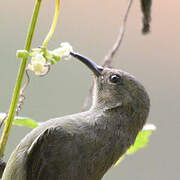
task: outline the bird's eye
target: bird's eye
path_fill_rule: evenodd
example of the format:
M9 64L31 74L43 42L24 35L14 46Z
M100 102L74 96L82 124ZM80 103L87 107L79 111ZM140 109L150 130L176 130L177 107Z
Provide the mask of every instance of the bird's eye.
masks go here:
M110 82L115 83L121 83L122 79L120 75L116 74L114 74L110 76Z

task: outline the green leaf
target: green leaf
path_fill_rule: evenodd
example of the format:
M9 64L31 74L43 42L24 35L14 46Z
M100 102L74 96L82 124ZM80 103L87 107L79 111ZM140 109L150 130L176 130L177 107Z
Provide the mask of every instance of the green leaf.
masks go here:
M17 116L17 118L16 116L13 122L13 125L22 126L24 126L30 128L34 128L38 126L40 124L34 120L31 119L27 117L21 117ZM0 121L4 118L6 114L4 113L0 113Z
M38 126L38 123L31 119L24 117L15 117L15 120L13 121L13 125L21 126L25 126L30 128L34 128Z
M142 130L143 131L140 131L136 138L135 143L128 149L126 153L127 155L132 154L139 150L141 148L142 148L146 147L148 142L149 136L150 136L152 132L150 130L146 131Z
M133 154L138 151L138 150L147 146L149 139L149 138L152 133L152 130L153 132L156 128L155 125L151 124L146 124L143 128L138 134L137 136L134 144L130 146L130 147L123 156L121 156L119 160L116 162L114 166L116 166L124 159L125 155L129 155Z

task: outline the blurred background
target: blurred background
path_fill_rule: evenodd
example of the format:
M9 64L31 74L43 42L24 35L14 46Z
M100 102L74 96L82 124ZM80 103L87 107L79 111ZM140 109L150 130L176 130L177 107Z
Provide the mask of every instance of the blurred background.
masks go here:
M159 180L180 179L180 168L179 164L180 158L179 152L180 146L180 117L179 119L180 104L180 25L179 21L180 13L179 9L180 5L180 1L176 0L165 0L153 1L152 10L152 14L151 33L145 36L141 34L142 22L141 24L142 15L140 9L140 0L134 0L129 16L125 36L122 45L117 54L114 60L114 67L123 69L136 76L144 85L149 93L151 101L151 111L148 120L149 123L154 123L157 127L157 131L153 133L147 148L141 150L134 155L128 157L116 167L110 169L102 180ZM91 58L99 64L116 39L122 21L122 17L127 7L128 0L102 0L93 0L89 1L79 0L72 1L68 0L62 0L60 18L54 35L49 44L49 50L58 47L60 43L66 41L70 42L75 50ZM20 116L27 116L39 121L44 121L52 118L74 113L81 111L82 105L86 96L91 83L92 75L90 71L83 65L72 58L70 61L63 61L54 66L48 76L40 78L31 73L31 83L25 93L27 97ZM35 0L30 1L18 0L14 1L0 0L0 80L1 85L0 102L0 112L7 112L9 107L13 89L19 66L20 60L16 58L15 54L17 49L23 49L28 26ZM34 38L32 47L36 47L40 46L49 29L52 20L55 2L51 0L43 0L39 18ZM19 142L31 129L23 127L13 127L8 142L5 155L6 162L12 151Z

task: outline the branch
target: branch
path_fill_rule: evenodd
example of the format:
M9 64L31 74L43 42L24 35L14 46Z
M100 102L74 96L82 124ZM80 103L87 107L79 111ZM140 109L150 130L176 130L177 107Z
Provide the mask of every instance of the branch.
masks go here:
M102 66L105 67L111 67L112 65L112 61L114 56L118 50L122 42L124 36L126 25L127 20L129 13L133 0L129 0L129 1L126 12L125 13L123 19L122 26L120 28L119 34L115 43L112 48L113 49L110 49L109 53L106 55L102 63Z
M112 48L109 52L105 57L102 62L102 66L105 67L109 67L110 69L112 65L112 61L114 56L118 50L122 42L124 36L126 25L127 20L130 10L133 0L129 0L129 1L126 12L125 13L123 19L122 26L120 27L120 31L116 41ZM93 82L89 90L88 95L85 100L83 106L82 111L83 109L83 111L88 109L88 108L92 102L92 97L93 85L94 87Z

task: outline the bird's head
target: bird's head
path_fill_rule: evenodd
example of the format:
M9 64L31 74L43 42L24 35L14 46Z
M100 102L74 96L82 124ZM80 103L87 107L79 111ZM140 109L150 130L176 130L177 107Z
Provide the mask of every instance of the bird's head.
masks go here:
M97 65L92 61L85 57L75 53L74 53L70 55L72 55L88 66L94 73L95 74L95 78L93 98L93 103L92 108L96 108L104 110L110 111L114 109L119 109L131 116L137 116L145 121L147 117L149 112L150 102L149 97L145 89L139 81L137 81L135 77L124 71L115 69L102 67Z

